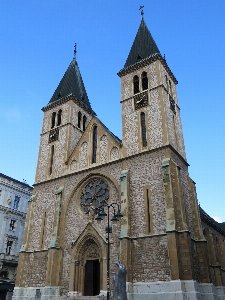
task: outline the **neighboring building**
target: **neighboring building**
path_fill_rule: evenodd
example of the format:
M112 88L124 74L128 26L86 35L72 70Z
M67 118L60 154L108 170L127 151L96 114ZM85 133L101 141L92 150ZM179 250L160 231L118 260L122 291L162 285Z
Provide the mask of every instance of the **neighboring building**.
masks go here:
M122 133L122 141L106 128L97 117L90 104L75 56L73 59L49 102L43 109L44 115L33 196L29 204L22 249L20 255L13 299L50 299L68 295L73 296L106 294L107 244L105 229L107 223L105 219L98 225L90 205L99 207L104 202L121 204L122 220L113 226L113 231L110 235L110 287L113 291L113 275L116 269L115 261L119 258L127 267L127 287L129 299L225 299L225 232L198 206L195 185L189 177L176 88L177 80L162 56L145 23L143 18L124 67L118 74L121 79ZM111 210L110 219L114 216Z
M19 252L22 245L22 241L25 223L28 201L31 197L33 188L26 183L19 181L0 173L0 300L10 300L12 296L12 291L14 287L15 283L16 269L18 264Z

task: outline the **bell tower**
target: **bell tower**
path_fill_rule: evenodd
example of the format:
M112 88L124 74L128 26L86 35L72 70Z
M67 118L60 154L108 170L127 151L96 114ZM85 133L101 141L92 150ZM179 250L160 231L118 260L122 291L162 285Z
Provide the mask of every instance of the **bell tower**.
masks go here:
M158 148L167 145L171 145L185 160L186 158L180 115L180 110L176 90L177 81L167 64L165 58L163 58L145 22L142 13L142 20L132 46L124 67L118 74L121 80L122 127L123 156L130 156L144 151Z
M91 107L88 97L81 75L76 58L76 45L73 58L48 104L43 109L44 114L41 137L36 174L35 183L37 183L64 175L68 170L67 165L66 164L72 152L85 131L92 118L95 114Z

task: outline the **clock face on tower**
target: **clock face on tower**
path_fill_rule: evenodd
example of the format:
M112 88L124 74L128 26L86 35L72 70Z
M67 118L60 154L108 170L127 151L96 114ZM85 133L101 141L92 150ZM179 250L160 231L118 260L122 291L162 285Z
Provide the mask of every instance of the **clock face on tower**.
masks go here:
M53 142L57 140L58 140L59 130L60 129L56 128L51 130L50 129L49 139L49 143Z
M138 109L148 105L148 94L147 92L147 91L140 94L134 96L134 103L135 109Z

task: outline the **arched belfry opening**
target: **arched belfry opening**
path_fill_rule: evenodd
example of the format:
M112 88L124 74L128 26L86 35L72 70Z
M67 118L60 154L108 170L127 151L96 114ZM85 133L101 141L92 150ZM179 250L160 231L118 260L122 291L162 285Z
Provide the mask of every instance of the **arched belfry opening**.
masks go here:
M106 258L107 256L107 244L105 240L99 233L94 226L93 223L88 223L88 224L83 232L72 246L71 257L70 280L70 292L76 292L81 295L86 296L95 296L100 294L100 291L105 291L107 287L106 286L106 276L103 275L106 274L107 264Z

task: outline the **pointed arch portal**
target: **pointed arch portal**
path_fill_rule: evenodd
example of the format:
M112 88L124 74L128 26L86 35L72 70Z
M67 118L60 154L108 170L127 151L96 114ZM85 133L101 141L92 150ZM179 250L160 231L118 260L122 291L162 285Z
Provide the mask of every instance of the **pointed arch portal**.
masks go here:
M107 244L105 240L99 233L92 223L88 223L85 229L82 233L77 240L72 246L71 257L70 280L70 292L76 292L85 296L92 296L99 295L100 291L107 289L106 282L107 260Z

